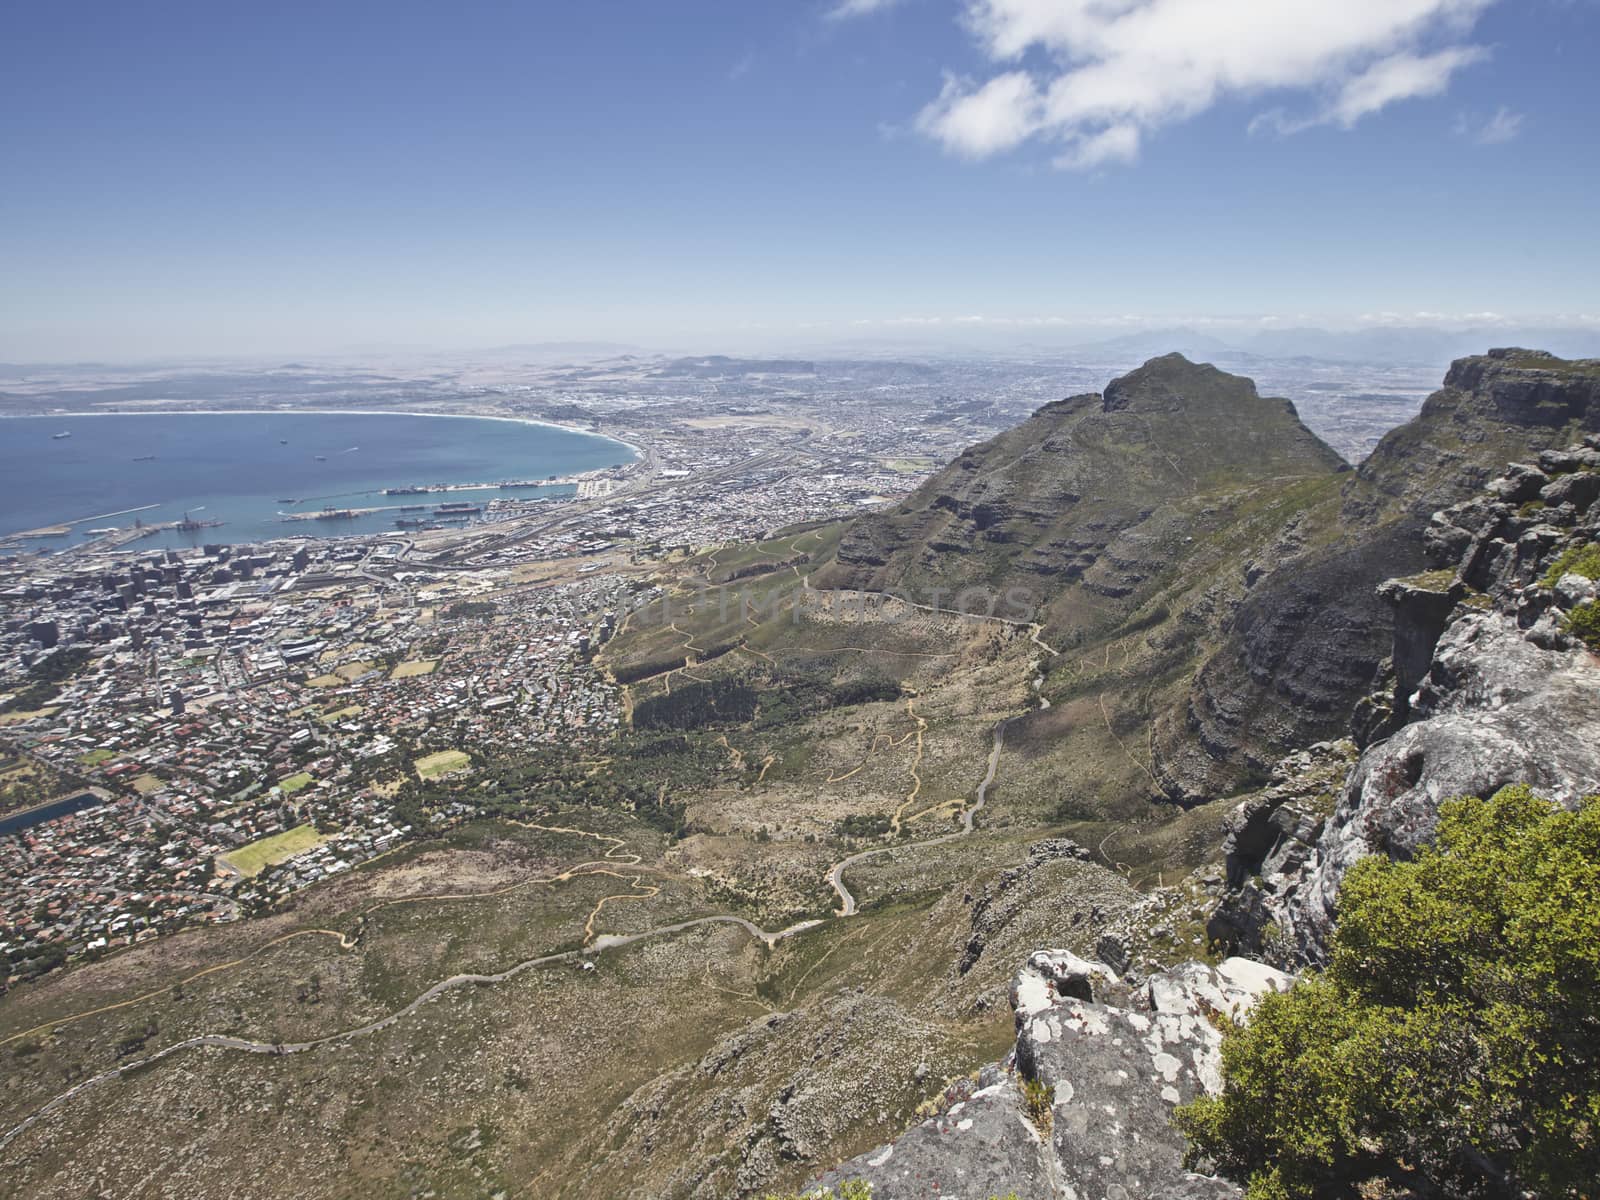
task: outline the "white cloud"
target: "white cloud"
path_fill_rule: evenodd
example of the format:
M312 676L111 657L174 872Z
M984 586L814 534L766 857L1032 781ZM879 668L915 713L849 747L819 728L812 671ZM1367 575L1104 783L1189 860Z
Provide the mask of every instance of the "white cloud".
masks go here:
M1495 145L1511 141L1519 135L1525 118L1523 114L1513 112L1502 105L1496 112L1475 134L1475 140L1481 145Z
M1308 93L1314 100L1306 114L1293 117L1280 108L1263 113L1251 126L1291 133L1318 123L1347 127L1397 101L1441 94L1457 71L1484 58L1485 51L1464 41L1479 16L1495 0L966 0L964 24L999 72L986 80L948 80L940 95L920 112L916 128L954 153L975 158L1010 150L1034 138L1063 144L1057 165L1081 170L1135 160L1148 133L1195 116L1225 99L1283 92Z
M839 0L826 14L826 19L836 21L868 16L888 9L898 4L901 0Z
M1454 72L1463 67L1482 60L1488 53L1479 47L1457 46L1424 56L1407 53L1395 54L1380 60L1343 84L1336 99L1327 109L1327 118L1348 129L1360 120L1399 100L1437 95L1445 91Z
M1095 134L1080 139L1073 144L1066 153L1055 159L1055 165L1071 169L1089 169L1113 163L1131 163L1138 158L1141 136L1139 127L1131 122L1110 126Z
M974 90L967 81L948 78L939 99L922 111L917 120L917 128L940 141L950 151L971 157L980 157L1015 147L1038 131L1042 124L1041 97L1029 75L1020 71L998 75Z

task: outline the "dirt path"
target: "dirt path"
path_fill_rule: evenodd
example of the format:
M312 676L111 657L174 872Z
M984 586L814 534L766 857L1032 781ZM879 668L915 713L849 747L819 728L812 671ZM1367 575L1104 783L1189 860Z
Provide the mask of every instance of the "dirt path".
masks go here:
M922 787L922 781L919 770L924 754L927 721L914 711L915 694L907 697L906 708L907 714L916 722L915 735L915 754L909 770L913 785L906 798L891 817L891 833L897 836L901 830L903 817L906 810L915 804Z
M587 862L550 877L526 880L491 892L399 898L365 911L358 920L385 906L429 900L479 899L505 894L518 888L570 879L582 875L604 875L628 880L633 891L603 897L591 913L585 927L586 945L581 949L532 957L494 974L466 973L453 975L430 986L402 1008L364 1024L301 1042L266 1042L226 1035L202 1034L179 1041L140 1059L103 1071L62 1092L0 1136L0 1151L42 1119L83 1093L106 1082L140 1070L186 1050L207 1047L252 1054L280 1056L305 1052L328 1046L340 1046L390 1027L446 992L465 987L490 986L510 980L538 966L581 960L585 954L595 954L713 924L733 924L769 946L823 923L813 918L770 933L744 918L725 914L692 919L631 934L594 934L593 926L604 906L614 901L648 899L661 889L641 883L641 875L626 875L610 868L625 859L638 866L641 856L627 850L623 839L579 829L513 822L530 828L579 835L613 843L604 862ZM353 948L357 943L332 930L301 930L262 946L249 956L196 973L190 979L238 966L261 951L294 937L317 933L340 938L342 948ZM170 991L170 987L135 999L54 1021L29 1033L57 1027L65 1022L132 1005Z
M585 925L585 948L528 958L496 974L465 973L453 975L428 987L407 1004L381 1018L350 1028L301 1042L266 1042L219 1034L202 1034L176 1042L146 1057L105 1070L64 1091L0 1135L0 1151L40 1121L86 1091L191 1049L213 1048L251 1054L280 1056L345 1045L394 1025L444 993L460 988L490 986L508 981L538 966L579 961L586 954L596 954L714 924L732 924L768 946L823 924L823 919L805 920L770 933L742 917L726 914L703 917L629 934L594 934L593 926L607 903L644 899L659 893L659 888L642 883L642 875L626 875L613 869L618 865L641 865L641 856L627 849L623 839L576 828L514 822L536 830L580 836L611 843L603 859L579 864L554 876L529 879L489 892L403 897L374 906L358 916L358 925L376 911L398 904L491 898L537 884L549 884L595 873L629 880L631 891L601 898ZM826 876L840 898L839 919L857 915L857 903L842 879L845 871L859 862L900 849L933 847L971 834L995 779L1006 729L1018 716L996 723L991 752L973 804L962 812L962 827L958 831L905 846L883 847L853 855L832 866ZM273 940L245 957L195 974L190 979L236 967L273 945L301 936L321 935L339 938L342 949L354 948L357 942L336 931L307 929ZM54 1021L29 1032L38 1032L103 1012L123 1008L171 991L170 987L134 999ZM927 725L914 712L910 698L907 712L919 722L918 736ZM916 777L912 796L920 789L920 777Z
M59 1019L0 1041L0 1046L42 1031L153 999L193 980L242 965L273 946L304 936L329 936L339 939L341 949L355 949L367 918L384 908L409 903L478 900L504 895L523 888L566 881L582 875L604 875L629 881L630 891L602 897L586 920L584 948L525 959L496 974L463 973L451 976L428 987L406 1005L371 1022L302 1042L263 1042L229 1035L202 1034L176 1042L139 1060L108 1069L73 1086L0 1135L0 1151L44 1118L90 1089L190 1049L209 1047L243 1053L277 1056L307 1052L326 1046L343 1046L394 1025L446 992L465 987L491 986L506 982L536 967L580 960L585 953L595 954L709 925L731 923L768 946L823 924L821 918L802 921L775 932L765 931L746 919L729 914L702 917L630 934L595 934L594 925L607 903L647 899L660 893L659 887L642 883L642 874L627 875L613 869L619 865L639 866L643 860L622 839L575 828L511 822L547 832L564 833L611 843L602 860L591 860L549 877L532 878L487 892L402 897L375 905L358 915L356 939L334 930L302 929L269 941L245 956L196 973L177 983L125 1001ZM825 877L841 901L836 917L856 916L857 905L842 876L855 864L900 849L935 847L970 835L996 777L1005 731L1019 716L1000 720L994 727L992 749L973 803L962 810L960 830L907 845L880 847L852 855L833 865ZM918 726L891 746L916 736L916 754L911 769L913 788L892 819L892 828L898 833L905 812L921 793L920 768L927 722L914 712L914 696L907 699L907 712ZM1042 625L1007 618L978 616L900 600L911 607L1027 628L1031 641L1054 657L1058 652L1041 639ZM684 651L694 655L693 637L672 626L685 640Z
M857 914L856 900L844 882L843 876L846 870L863 861L901 849L925 848L944 844L969 835L973 832L975 818L987 804L988 792L995 780L1006 728L1021 717L1011 717L999 721L994 727L992 748L988 758L986 772L978 787L973 804L963 810L961 816L962 828L958 831L930 839L904 845L880 847L852 855L833 865L826 875L827 881L839 897L840 905L835 915L843 919Z

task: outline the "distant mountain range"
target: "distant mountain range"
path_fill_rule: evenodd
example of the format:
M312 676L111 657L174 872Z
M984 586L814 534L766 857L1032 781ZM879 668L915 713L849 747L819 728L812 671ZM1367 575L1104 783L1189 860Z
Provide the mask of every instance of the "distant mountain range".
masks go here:
M1427 367L1442 370L1452 361L1497 347L1538 346L1566 358L1600 357L1600 328L1578 326L1486 325L1455 329L1416 325L1376 325L1346 330L1307 327L1208 332L1186 326L1143 329L1107 338L1090 325L1043 327L989 322L972 322L880 331L830 342L796 343L794 348L817 360L882 356L973 358L1025 355L1106 365L1116 369L1130 368L1148 359L1176 351L1193 360L1245 368L1258 361L1310 360L1337 363Z
M1186 328L1137 332L1120 337L1075 345L1072 349L1086 355L1143 358L1176 350L1193 359L1236 358L1242 356L1279 359L1306 358L1326 361L1418 365L1446 362L1479 353L1493 346L1539 346L1567 359L1600 356L1600 330L1573 327L1563 328L1481 327L1455 331L1428 327L1375 326L1349 331L1334 331L1312 327L1264 330L1222 338Z

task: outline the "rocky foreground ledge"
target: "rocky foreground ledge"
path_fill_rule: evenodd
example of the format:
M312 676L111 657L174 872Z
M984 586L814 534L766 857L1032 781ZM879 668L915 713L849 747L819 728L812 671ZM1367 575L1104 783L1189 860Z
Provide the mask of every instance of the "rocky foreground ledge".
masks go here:
M1192 961L1134 985L1104 964L1083 960L1064 950L1035 952L1012 982L1010 995L1018 1036L1009 1061L983 1069L973 1092L888 1145L851 1160L819 1177L809 1188L833 1187L854 1179L871 1183L875 1200L979 1200L1015 1193L1020 1200L1217 1200L1243 1195L1235 1184L1184 1169L1184 1139L1171 1122L1173 1108L1220 1086L1220 1028L1230 1019L1242 1019L1264 992L1288 989L1293 977L1248 959L1230 958L1215 967Z

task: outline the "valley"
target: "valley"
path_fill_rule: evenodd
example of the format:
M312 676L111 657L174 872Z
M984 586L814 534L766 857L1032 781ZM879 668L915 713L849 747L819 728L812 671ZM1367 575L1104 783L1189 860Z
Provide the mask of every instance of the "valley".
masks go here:
M726 1196L795 1186L972 1092L978 1069L1005 1056L1014 1034L1007 991L1018 964L1046 944L1147 977L1197 958L1215 962L1226 819L1283 755L1324 732L1343 734L1356 703L1378 686L1393 619L1353 585L1422 566L1421 513L1466 498L1510 457L1579 435L1600 408L1573 382L1552 406L1542 361L1460 365L1421 416L1354 472L1298 424L1292 409L1215 370L1164 357L1094 395L1048 405L1020 428L965 451L898 505L848 521L804 521L765 537L654 562L591 662L620 707L621 727L580 760L533 750L404 786L410 822L441 825L357 869L287 894L264 915L173 934L11 989L0 1008L0 1053L8 1069L0 1128L5 1194L40 1196L206 1190L313 1196ZM150 1122L173 1130L185 1153L148 1152ZM1329 661L1319 631L1336 629L1342 650Z

